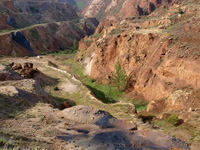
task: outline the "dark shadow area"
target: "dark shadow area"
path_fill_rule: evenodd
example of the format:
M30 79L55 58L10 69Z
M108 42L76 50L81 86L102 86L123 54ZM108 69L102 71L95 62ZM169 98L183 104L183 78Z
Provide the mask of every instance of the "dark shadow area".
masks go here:
M88 87L90 91L91 89L91 91L96 98L102 101L102 102L107 104L111 103L115 103L117 102L113 99L107 98L106 96L102 91L98 90L95 88L88 85L84 85L87 86L87 89Z
M30 45L30 44L26 37L25 36L23 31L21 32L12 33L12 39L17 43L27 49L31 54L32 55L34 55L35 57L36 53L35 55L34 51Z
M36 82L39 83L42 87L46 86L50 86L58 84L59 80L58 82L58 79L52 78L46 75L39 71L36 75L35 73L34 80L38 81Z
M28 91L23 91L18 89L19 94L15 96L11 96L0 94L0 120L3 120L9 118L15 118L18 113L23 112L32 107L34 107L37 102L41 101L41 99L34 94L27 92Z
M0 131L0 138L3 138L5 141L5 143L3 142L0 143L0 149L3 150L17 150L22 149L20 150L24 149L23 150L27 149L27 147L31 144L35 143L35 145L39 145L38 144L41 146L44 145L44 148L47 144L47 142L45 141L39 141L36 139L35 139L32 137L31 136L27 137L24 135L19 134L15 133L9 133Z
M132 150L133 148L129 140L124 132L120 131L112 131L110 132L104 132L96 134L90 142L90 144L94 145L98 145L98 147L103 149L107 147L108 150L108 148L111 149L119 150L121 149L128 150Z
M61 98L52 96L53 95L48 95L49 99L52 101L52 105L56 108L61 109L59 110L63 110L63 109L75 106L76 104L77 103L73 100ZM68 107L65 105L64 107L63 104L66 103L70 105Z
M68 133L63 133L62 135L58 136L57 137L57 138L67 142L68 143L72 143L70 142L76 143L76 145L80 146L86 149L103 150L141 150L145 149L162 150L168 150L175 147L179 149L179 148L182 149L189 150L187 143L175 138L170 138L167 134L164 141L162 141L163 137L162 133L160 136L155 132L146 132L146 135L140 133L140 131L137 131L133 134L127 134L126 132L120 131L115 128L112 129L114 130L106 131L102 130L102 131L95 134L87 133L80 134L76 134L72 135Z
M114 126L108 121L114 117L108 114L104 116L97 121L96 124L97 125L101 126L103 128L111 128Z
M0 86L12 86L16 87L10 90L16 90L16 94L10 95L8 95L12 93L4 94L0 93L0 120L3 120L9 118L15 118L17 114L22 113L28 109L35 106L38 102L51 103L52 105L54 101L51 100L43 90L41 86L53 85L58 83L58 81L46 75L39 71L38 73L34 74L34 78L33 78L36 82L37 83L29 86L34 86L34 91L32 92L27 91L17 88L19 85L19 87L25 85L23 84L27 84L25 80L22 80L25 78L20 77L20 80L13 80L12 82L8 81L0 82L1 85ZM10 74L13 75L13 73Z
M150 124L153 119L155 117L150 115L149 116L139 115L140 116L137 118L141 118L144 123L149 122Z
M181 125L185 122L184 121L183 119L179 119L177 122L176 124L175 122L175 125L176 127Z
M110 150L133 150L133 148L129 140L124 132L113 129L113 131L107 132L103 132L95 134L86 134L72 135L68 134L64 136L57 136L58 139L61 139L70 143L70 141L75 141L76 145L80 145L82 147L92 149L96 149L101 150L99 149ZM88 137L92 137L92 139L90 138Z

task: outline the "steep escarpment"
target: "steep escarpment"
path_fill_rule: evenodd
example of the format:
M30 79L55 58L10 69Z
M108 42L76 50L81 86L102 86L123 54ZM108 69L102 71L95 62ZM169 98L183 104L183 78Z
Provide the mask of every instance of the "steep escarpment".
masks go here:
M199 91L200 87L200 76L199 67L200 63L199 46L199 24L200 20L199 11L199 1L194 1L190 2L184 1L176 1L176 3L171 3L156 10L148 16L130 17L120 22L112 21L101 22L96 30L94 35L85 38L80 41L79 46L80 50L75 59L85 64L85 73L95 80L99 81L104 84L115 85L113 78L116 74L115 65L119 62L124 69L128 77L128 83L123 93L134 101L139 98L143 98L149 102L145 111L141 112L142 117L150 122L159 123L154 126L161 126L166 130L170 130L171 134L191 142L191 149L199 149L199 122L198 118L200 111ZM171 115L176 117L178 123L174 126L181 126L173 129L167 128L166 127ZM186 135L193 135L186 138ZM194 135L190 131L198 134Z
M114 66L118 60L124 68L125 67L126 72L129 77L129 84L126 91L133 93L135 92L142 94L146 100L150 101L157 100L168 97L177 89L184 87L190 87L198 90L200 87L199 83L197 82L200 78L199 69L199 58L197 54L199 50L198 45L199 43L195 40L200 36L194 32L199 30L198 26L199 22L199 16L194 17L195 12L192 14L190 9L188 9L191 5L185 6L185 4L179 5L175 4L166 9L174 10L166 13L160 18L150 17L131 20L127 20L120 23L110 22L106 22L99 25L93 37L87 37L79 43L81 51L78 53L90 57L91 63L91 70L89 75L93 78L98 79L105 83L111 79L115 70ZM188 29L187 26L193 26L194 31ZM179 14L179 11L184 9L184 15ZM81 55L78 55L76 59L81 60ZM193 40L187 41L189 35ZM168 18L169 15L175 18ZM194 19L190 19L192 15ZM171 32L174 28L175 32Z

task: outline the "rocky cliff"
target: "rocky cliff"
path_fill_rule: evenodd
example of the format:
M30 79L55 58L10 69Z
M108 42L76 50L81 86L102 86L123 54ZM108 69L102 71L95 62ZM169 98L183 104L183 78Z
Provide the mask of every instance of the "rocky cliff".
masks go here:
M98 23L97 19L90 19L80 20L63 22L49 23L37 25L33 25L33 26L18 30L15 30L8 32L0 34L0 46L1 52L0 50L0 55L7 56L29 56L41 54L54 51L62 51L66 49L72 50L75 48L74 47L73 43L75 39L79 40L87 35L89 35L93 33Z
M27 0L28 1L16 0L12 0L8 1L4 0L0 2L0 37L1 41L0 48L0 55L20 56L31 55L36 55L49 52L62 50L69 49L73 49L73 43L74 39L79 40L87 35L93 34L97 25L98 25L98 21L94 18L91 18L82 20L81 21L72 5L77 4L72 0L53 0L45 1L41 0L37 1Z
M84 62L82 56L87 56L90 60L86 67L87 72L92 78L100 80L104 83L111 82L112 77L115 72L115 64L119 61L122 66L125 67L126 72L129 77L128 85L126 90L128 95L132 97L138 94L142 94L146 100L151 102L157 100L163 100L165 104L162 106L172 109L186 109L185 103L188 102L187 109L191 107L198 108L200 103L195 104L187 98L181 102L176 99L171 102L170 95L174 94L179 90L183 88L189 89L191 88L195 90L200 88L199 79L200 81L199 66L199 57L198 53L199 49L199 42L197 42L199 37L199 17L198 15L199 9L193 4L178 3L180 4L169 5L166 9L165 13L162 12L162 16L156 11L148 17L143 17L128 19L120 23L114 22L105 22L100 24L97 29L95 34L100 36L87 37L80 42L80 51L76 58ZM89 41L94 41L93 43Z
M129 17L146 15L151 13L152 12L157 8L162 6L163 7L164 7L170 3L173 3L173 0L124 0L126 1L122 0L93 0L88 7L84 15L87 17L96 17L101 20L107 19L108 20L122 20Z

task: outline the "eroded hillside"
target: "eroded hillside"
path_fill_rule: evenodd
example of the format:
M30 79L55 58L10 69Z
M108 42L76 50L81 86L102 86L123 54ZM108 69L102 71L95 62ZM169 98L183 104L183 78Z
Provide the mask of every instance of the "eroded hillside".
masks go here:
M7 149L20 149L41 150L45 149L52 150L66 150L70 149L77 150L87 149L91 150L98 149L112 150L121 149L130 150L135 149L169 149L167 148L189 150L188 144L178 139L146 127L141 121L136 119L136 111L134 105L127 103L105 104L94 97L86 86L66 71L66 65L61 61L70 61L65 57L46 56L38 58L34 57L30 58L7 58L1 59L0 72L1 81L0 82L0 132L0 148ZM132 114L126 113L127 109L132 110ZM31 70L37 71L32 75ZM7 66L4 64L10 62ZM32 76L23 76L25 74ZM129 118L131 121L125 120ZM109 112L104 111L102 110L108 110ZM113 116L118 116L117 118Z
M85 17L95 17L101 20L120 20L125 19L129 17L146 15L151 13L152 12L157 8L161 7L163 8L171 3L172 3L176 0L93 0L90 4L87 9L83 11Z
M41 54L45 54L50 52L59 51L70 50L74 50L74 40L79 40L87 35L91 35L95 30L96 26L98 25L98 21L95 19L83 19L85 20L65 21L59 22L49 23L34 25L21 29L13 30L1 33L0 34L0 49L1 47L0 55L5 56L32 56Z
M0 1L0 19L0 30L0 40L1 38L0 47L0 56L31 56L35 55L44 54L55 51L74 50L75 48L74 42L79 40L87 35L93 34L99 22L94 18L88 18L83 19L79 18L75 10L71 4L75 5L74 1L63 0L59 1L33 1L29 0L25 1L19 0L6 1Z
M113 150L119 149L128 150L139 149L162 150L199 150L200 146L200 60L199 48L200 40L200 4L198 0L187 1L183 0L128 0L124 1L118 0L86 0L82 1L78 0L26 1L14 0L16 1L2 1L2 30L0 37L0 58L0 148L6 149L55 150L94 150L98 149ZM80 14L90 17L94 16L103 21L99 23L95 18L88 18L80 19L74 11L78 10ZM20 19L30 26L18 28L15 23L20 24ZM73 54L77 50L77 40L80 40L78 54ZM46 54L42 56L28 57L39 54ZM65 54L69 49L72 54ZM30 22L25 22L28 16ZM18 19L19 15L23 18ZM69 16L65 14L73 14Z
M35 24L44 23L73 20L74 19L78 19L76 12L73 8L68 2L67 0L59 1L44 1L40 1L26 0L27 1L21 0L12 0L10 1L6 0L2 0L0 3L0 9L1 7L0 14L0 20L1 24L0 28L1 30L8 29L22 28L23 27Z
M152 13L145 17L132 17L120 22L115 22L111 21L103 22L99 25L94 35L81 40L79 47L80 51L76 57L76 59L86 65L85 72L87 74L92 78L100 81L105 84L109 83L112 84L112 80L115 73L115 63L116 65L118 60L123 68L124 67L129 80L125 91L127 96L137 100L138 95L144 97L149 103L146 110L142 114L144 115L153 114L159 118L166 119L166 115L175 114L182 120L186 127L191 127L198 132L199 128L199 122L198 117L200 105L199 96L198 98L200 85L199 84L200 79L199 68L199 50L200 39L199 35L200 30L199 26L200 20L199 11L199 1L175 1L171 4L167 5L161 9L157 9ZM178 133L178 136L187 140L194 140L195 145L198 141L199 134L189 139ZM172 133L176 133L175 129Z

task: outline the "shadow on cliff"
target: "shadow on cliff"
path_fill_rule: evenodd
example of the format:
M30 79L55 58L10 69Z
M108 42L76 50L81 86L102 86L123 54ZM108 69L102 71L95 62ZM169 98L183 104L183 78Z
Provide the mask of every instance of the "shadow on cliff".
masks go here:
M100 100L104 103L108 104L109 103L116 103L116 101L114 99L106 97L106 95L101 91L91 86L87 85L84 86L87 86L88 89L91 90L91 91L96 98Z
M68 134L64 136L57 136L58 139L61 139L68 142L75 141L77 145L87 149L108 149L112 150L117 149L132 150L133 148L130 142L125 133L121 131L117 131L116 129L110 129L111 131L94 134L92 135L88 134L88 131L83 131L77 130L77 132L81 133L78 135L74 135Z

